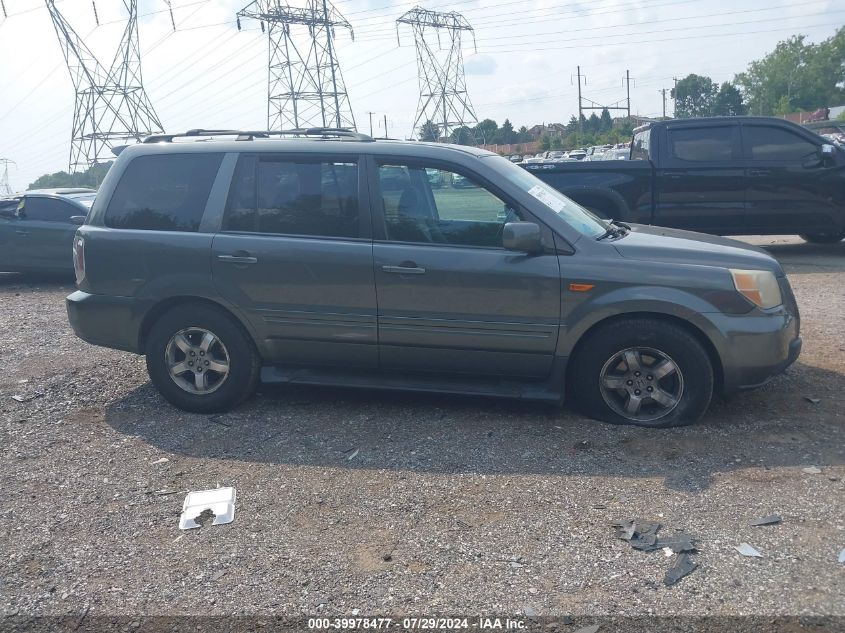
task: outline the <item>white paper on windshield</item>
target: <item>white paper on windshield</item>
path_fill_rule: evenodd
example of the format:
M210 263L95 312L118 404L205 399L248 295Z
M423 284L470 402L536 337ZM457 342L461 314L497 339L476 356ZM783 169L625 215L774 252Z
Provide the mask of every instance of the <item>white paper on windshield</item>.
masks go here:
M549 192L544 188L538 185L531 188L528 193L559 214L564 209L565 203Z

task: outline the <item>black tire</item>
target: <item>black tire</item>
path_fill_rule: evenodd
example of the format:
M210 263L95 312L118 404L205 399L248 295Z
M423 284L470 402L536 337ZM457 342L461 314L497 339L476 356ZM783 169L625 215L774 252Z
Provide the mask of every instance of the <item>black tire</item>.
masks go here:
M830 244L840 242L845 236L845 232L839 232L841 233L807 234L800 234L799 236L805 241L810 243L825 244Z
M178 408L191 412L206 413L226 411L236 406L253 394L260 376L261 359L250 336L238 322L222 309L200 303L178 305L161 315L152 326L146 341L145 349L147 369L153 384L166 400ZM222 374L211 373L218 383L210 393L189 393L170 375L167 356L169 346L177 333L189 330L188 337L195 336L194 330L207 330L217 337L216 350L222 349L228 360L228 372L223 380L219 379Z
M595 330L580 344L567 369L569 392L582 412L590 417L615 424L624 424L660 428L693 424L707 411L713 393L714 375L711 359L699 341L683 327L668 322L645 318L632 318L611 322ZM667 412L660 414L662 405L645 393L646 386L640 385L644 402L641 417L646 417L647 408L656 419L636 419L620 414L626 400L634 395L628 391L638 385L626 386L616 390L602 389L602 377L604 368L627 349L650 349L665 356L679 370L658 381L670 380L669 390L675 390L675 406ZM645 351L640 360L654 362L653 367L657 366L656 355L652 357ZM643 378L654 379L643 370ZM658 386L657 381L643 384ZM609 403L616 403L616 411ZM643 364L646 371L650 365Z

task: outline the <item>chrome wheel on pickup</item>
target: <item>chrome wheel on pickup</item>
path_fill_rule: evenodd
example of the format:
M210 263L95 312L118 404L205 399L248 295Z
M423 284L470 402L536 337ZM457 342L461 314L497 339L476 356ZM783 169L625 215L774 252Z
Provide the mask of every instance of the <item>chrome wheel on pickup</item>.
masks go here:
M613 355L602 367L599 379L602 397L609 407L619 415L637 422L653 422L671 413L680 403L684 390L683 374L675 361L667 354L656 349L648 347L632 347Z

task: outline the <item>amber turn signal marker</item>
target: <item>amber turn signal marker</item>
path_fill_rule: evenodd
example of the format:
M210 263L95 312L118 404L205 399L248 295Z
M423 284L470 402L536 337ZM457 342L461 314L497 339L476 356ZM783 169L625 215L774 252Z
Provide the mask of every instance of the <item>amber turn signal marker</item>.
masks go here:
M575 283L570 283L569 290L575 292L586 292L591 290L595 287L593 284Z

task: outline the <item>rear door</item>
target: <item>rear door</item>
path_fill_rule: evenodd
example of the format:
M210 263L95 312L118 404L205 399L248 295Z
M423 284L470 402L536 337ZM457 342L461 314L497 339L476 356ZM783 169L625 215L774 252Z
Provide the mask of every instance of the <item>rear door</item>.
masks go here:
M560 314L560 269L554 249L535 255L506 251L502 246L502 230L505 222L519 220L536 221L510 201L491 184L482 182L474 174L449 164L386 160L377 165L372 187L377 191L374 254L378 307L380 362L385 369L543 378L549 374L558 334ZM546 227L541 226L550 245L551 236Z
M751 228L760 233L806 233L816 231L824 232L840 226L836 205L841 198L841 180L831 177L838 168L824 164L819 153L820 143L815 143L799 133L777 126L751 122L742 124L743 148L747 162L747 191L748 221Z
M739 124L734 122L702 123L692 122L688 125L672 125L660 132L660 159L656 172L656 202L654 220L656 225L720 234L741 234L747 232L749 225L745 210L745 172L740 143Z
M373 274L371 229L367 193L357 155L263 154L241 155L237 166L221 230L213 239L212 264L214 282L220 294L243 311L264 345L268 363L318 365L374 368L378 366L375 284Z
M55 198L36 196L26 196L17 212L18 219L15 225L16 241L14 257L22 270L30 268L57 272L73 270L72 253L73 236L78 226L70 221L71 216L85 215L85 211L67 201Z

